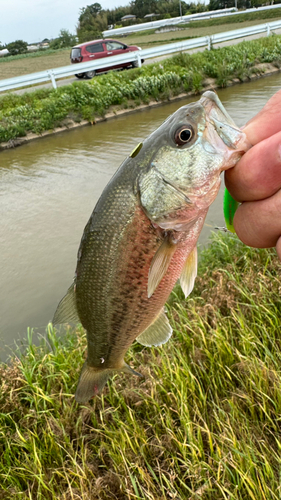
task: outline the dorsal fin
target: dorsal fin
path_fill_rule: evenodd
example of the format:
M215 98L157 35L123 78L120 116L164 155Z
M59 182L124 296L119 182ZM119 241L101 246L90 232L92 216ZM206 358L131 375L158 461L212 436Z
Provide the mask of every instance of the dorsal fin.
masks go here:
M197 275L197 247L195 246L194 248L187 258L182 271L180 278L180 284L186 298L189 294L190 294L193 289L194 285L194 282Z
M52 322L55 326L55 324L61 324L71 322L80 322L77 310L75 292L75 282L69 288L66 294L59 303Z
M172 335L172 328L166 316L163 308L152 324L138 336L136 340L141 344L147 346L157 346L166 343Z

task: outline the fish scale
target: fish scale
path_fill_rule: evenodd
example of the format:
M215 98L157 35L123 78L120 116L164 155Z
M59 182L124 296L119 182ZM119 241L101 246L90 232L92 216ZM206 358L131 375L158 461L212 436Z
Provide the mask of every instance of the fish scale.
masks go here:
M125 363L124 358L128 349L135 339L145 346L160 345L168 341L172 332L163 307L178 278L186 296L191 292L197 272L196 244L209 207L219 191L221 171L232 167L249 147L245 134L235 126L214 92L206 92L199 101L182 107L172 115L154 132L138 146L119 168L103 192L85 228L79 249L75 281L57 308L53 322L62 323L78 318L87 332L87 359L82 369L76 393L76 401L85 402L100 392L111 375L117 371L137 373Z

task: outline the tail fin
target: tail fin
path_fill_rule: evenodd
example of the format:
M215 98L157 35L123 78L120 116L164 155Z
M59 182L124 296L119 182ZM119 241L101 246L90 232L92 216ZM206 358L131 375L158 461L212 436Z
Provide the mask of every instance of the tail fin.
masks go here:
M101 392L105 385L109 377L115 372L123 372L133 374L142 377L144 376L134 370L128 365L124 361L122 367L117 369L101 369L92 367L88 365L86 360L83 366L76 391L75 398L78 403L85 403L95 396Z
M113 370L107 369L99 369L92 367L88 366L87 361L86 361L83 366L80 376L77 388L75 395L75 398L78 403L85 403L102 391L109 377L113 374Z

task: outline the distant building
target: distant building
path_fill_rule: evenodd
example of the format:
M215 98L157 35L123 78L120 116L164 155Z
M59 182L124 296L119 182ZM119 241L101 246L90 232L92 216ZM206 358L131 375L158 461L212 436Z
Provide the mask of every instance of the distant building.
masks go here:
M151 18L152 19L154 17L159 17L160 15L161 14L152 13L150 14L148 14L143 17L146 18Z
M0 57L5 56L9 54L9 51L7 49L3 49L1 50L0 51Z
M122 17L121 20L121 21L125 21L134 20L136 19L136 16L134 15L126 15Z
M39 50L39 45L31 44L33 45L28 45L27 47L27 51L29 52L33 52Z

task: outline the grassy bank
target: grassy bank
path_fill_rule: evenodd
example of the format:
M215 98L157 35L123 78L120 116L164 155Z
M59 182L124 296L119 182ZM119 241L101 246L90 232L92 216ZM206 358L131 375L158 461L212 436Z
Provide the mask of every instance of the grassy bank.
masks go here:
M0 498L18 500L95 500L101 499L132 500L197 499L210 500L267 500L280 498L281 442L281 353L280 330L281 299L280 264L274 251L251 249L242 245L235 236L218 234L208 249L201 254L198 279L192 297L185 301L179 288L175 289L168 306L168 314L175 334L165 347L149 349L136 344L127 355L127 361L146 377L142 382L133 377L116 376L101 395L85 406L75 404L73 395L84 356L85 337L81 329L69 330L65 338L59 338L49 325L46 345L37 348L31 342L26 354L14 359L9 366L1 365L0 424Z
M254 75L261 74L266 70L266 65L270 63L279 68L281 64L281 37L273 36L249 42L243 42L232 47L226 47L194 54L180 54L156 64L141 67L133 70L120 72L112 72L95 78L87 82L79 82L53 90L49 89L39 90L21 95L12 93L0 98L0 142L5 142L25 136L29 131L38 134L55 127L65 126L72 121L79 122L83 119L93 123L97 117L103 117L109 109L133 108L143 103L147 104L152 100L168 100L172 96L178 95L183 92L199 93L206 82L210 83L210 77L216 86L223 87L233 80L243 81L249 79Z
M70 64L70 48L66 49L52 50L41 51L13 56L4 57L0 58L0 79L6 79L36 72L48 70L53 68L66 66Z

